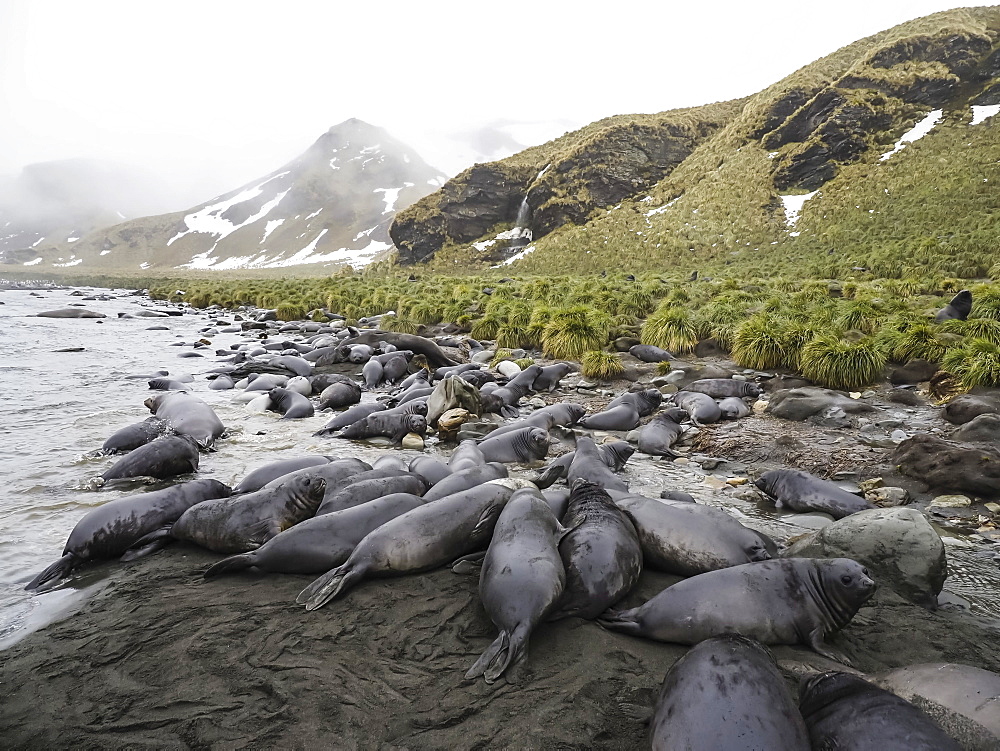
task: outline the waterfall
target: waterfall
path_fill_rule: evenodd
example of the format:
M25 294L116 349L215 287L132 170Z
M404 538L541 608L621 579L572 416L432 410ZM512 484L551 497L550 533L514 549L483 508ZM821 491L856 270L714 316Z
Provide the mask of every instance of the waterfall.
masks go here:
M509 233L510 242L508 246L509 249L517 249L522 248L530 243L533 237L530 225L531 211L526 196L519 207L513 228Z

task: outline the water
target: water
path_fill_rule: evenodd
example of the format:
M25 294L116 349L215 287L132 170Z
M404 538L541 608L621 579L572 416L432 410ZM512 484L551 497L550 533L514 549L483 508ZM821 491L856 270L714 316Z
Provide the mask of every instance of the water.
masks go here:
M238 334L214 334L205 358L179 358L189 348L170 345L198 340L211 319L207 314L191 311L180 317L119 319L116 314L154 306L146 299L117 290L109 301L83 301L66 290L41 291L36 298L27 290L2 290L0 298L0 384L4 398L0 407L0 478L5 492L0 495L0 648L74 609L113 579L121 564L113 562L85 568L51 592L30 595L22 587L45 566L59 558L70 531L89 509L113 499L164 486L139 484L94 490L92 481L116 460L92 455L114 431L150 416L142 401L151 394L145 380L130 380L125 376L164 369L172 374L195 374L192 391L213 407L229 431L214 453L203 454L197 477L217 479L232 486L251 470L270 461L306 454L353 456L372 462L388 449L357 442L315 438L311 435L329 419L329 413L302 420L282 420L274 413L256 414L231 401L232 391L211 391L203 374L217 364L211 352L245 340ZM628 464L625 476L634 490L656 498L663 487L688 491L701 502L725 507L745 523L784 540L828 520L771 511L709 490L694 470L636 455ZM942 601L1000 626L1000 567L977 554L983 547L960 534L946 533L951 573ZM33 314L82 302L89 309L108 314L106 319L44 319ZM55 351L82 346L80 353ZM514 474L529 478L533 473L518 471ZM165 326L167 330L153 331L150 326ZM400 452L407 460L416 452ZM431 439L428 451L437 451Z
M519 207L515 221L513 230L511 232L512 237L509 245L509 249L516 249L524 247L531 242L533 235L530 225L531 211L526 196Z

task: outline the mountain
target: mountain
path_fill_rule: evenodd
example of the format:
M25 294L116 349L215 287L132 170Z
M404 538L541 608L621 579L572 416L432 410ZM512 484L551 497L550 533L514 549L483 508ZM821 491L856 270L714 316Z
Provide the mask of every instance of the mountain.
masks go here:
M25 265L79 266L81 270L176 269L218 270L279 268L297 266L321 267L365 264L389 248L388 227L396 211L440 186L446 179L408 148L381 129L353 118L329 129L302 155L277 170L239 188L185 211L133 219L90 233L72 244L38 245Z
M1000 176L1000 7L956 9L917 19L850 44L748 98L665 113L612 117L510 158L470 168L397 216L390 231L403 264L426 262L433 268L479 267L517 260L514 268L529 272L583 272L607 269L718 270L730 265L743 273L789 273L831 277L844 274L982 276L997 262L1000 230L994 187ZM508 242L520 205L526 199L534 242L522 248Z

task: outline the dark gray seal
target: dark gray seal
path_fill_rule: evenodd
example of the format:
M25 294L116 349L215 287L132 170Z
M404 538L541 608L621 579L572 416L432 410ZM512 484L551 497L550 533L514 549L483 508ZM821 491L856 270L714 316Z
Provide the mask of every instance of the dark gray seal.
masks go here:
M498 636L465 675L466 681L483 676L489 685L505 674L509 683L517 683L518 668L526 661L530 636L535 627L547 617L562 595L565 584L565 573L558 545L566 531L536 489L523 489L515 492L499 516L481 571L479 587L480 599L487 613L500 632Z
M400 381L407 375L409 362L404 354L396 352L383 363L383 377L384 381L390 384L394 384Z
M354 458L345 458L343 459L334 459L327 463L302 468L274 478L266 483L264 487L275 487L281 484L287 479L294 477L307 477L325 480L326 492L331 492L360 477L363 473L372 471L372 467L364 461Z
M321 392L317 408L321 411L327 409L338 409L360 403L362 391L358 384L339 381L329 385Z
M305 396L297 392L278 387L267 392L271 403L269 409L282 415L282 419L298 419L312 417L315 412L312 402Z
M948 320L966 320L971 312L973 306L972 293L968 290L963 290L956 294L953 298L946 306L938 311L935 316L935 321L940 322Z
M540 367L539 371L532 384L532 390L537 392L544 391L550 392L556 389L559 385L562 378L572 371L572 367L567 363L557 363L552 365Z
M369 415L386 410L388 406L383 402L367 404L358 404L336 415L325 424L322 429L312 435L316 436L324 436L331 435L365 418Z
M306 377L310 375L313 367L311 363L303 358L295 355L283 355L271 359L268 364L272 366L279 367L296 375Z
M465 439L454 450L449 460L448 465L452 472L457 472L467 468L479 466L486 463L486 459L483 453L474 439Z
M643 565L652 569L686 577L733 566L770 559L770 555L759 537L734 519L735 524L719 525L710 516L691 513L685 509L641 496L614 497L616 505L625 512L635 527L643 551Z
M604 461L593 439L586 436L582 436L577 439L576 448L573 459L567 471L567 482L571 488L580 479L597 485L606 490L612 489L622 491L628 491L628 485L620 478L613 473L611 469Z
M434 486L444 479L452 474L452 470L448 465L433 457L422 454L414 458L409 464L408 469L424 478L430 486Z
M528 427L504 434L495 438L488 437L480 442L478 446L487 462L501 462L528 463L543 459L547 454L549 447L549 433L542 428Z
M200 459L198 444L188 435L172 435L160 438L135 449L114 464L100 476L105 481L137 477L152 477L158 479L167 479L180 475L197 471Z
M315 513L316 516L322 516L356 506L384 496L396 493L406 493L421 496L427 488L427 482L418 475L400 471L399 474L381 477L372 477L350 483L334 493L327 493ZM373 470L373 472L385 472L394 470Z
M437 568L486 545L492 536L496 520L518 483L510 480L496 480L421 506L392 519L370 533L359 543L345 563L318 578L300 593L295 602L305 605L307 610L315 610L368 576L392 576Z
M188 384L169 378L156 378L148 380L148 385L151 390L176 391L189 391Z
M685 391L702 393L714 398L737 397L757 397L761 395L762 389L758 384L729 378L711 378L695 380L685 387Z
M868 682L858 676L841 672L831 671L808 676L800 684L800 711L808 729L810 740L814 749L856 749L860 751L960 751L961 745L952 739L924 712L903 699Z
M271 462L256 469L247 474L233 489L233 493L247 493L257 491L273 480L298 470L327 464L331 461L330 457L319 455L306 455L297 457Z
M601 443L597 448L601 459L606 466L615 471L621 471L630 457L634 454L634 450L627 441L614 441L607 443ZM539 489L546 489L558 480L566 477L576 455L575 451L563 455L546 466L533 481Z
M628 594L637 581L641 570L642 554L637 535L633 525L602 488L586 481L578 481L572 485L567 509L561 521L563 525L571 530L560 542L559 549L566 572L566 585L564 593L549 620L573 616L591 620Z
M655 416L650 422L640 428L637 444L641 452L655 456L666 456L675 458L679 455L671 448L683 434L684 429L680 423L686 413L678 408L670 408Z
M701 392L681 391L673 395L673 401L675 405L687 412L692 423L699 427L719 421L722 415L721 409L713 398Z
M727 397L718 401L722 419L727 420L737 420L750 415L750 409L742 398L736 397Z
M668 351L652 345L639 344L631 347L628 351L630 355L646 363L652 363L667 362L675 357Z
M358 440L368 439L378 437L385 437L391 439L393 443L399 444L405 435L412 432L423 436L427 429L427 422L424 416L416 414L387 414L376 412L348 427L335 436L336 438Z
M149 397L144 402L145 406L157 417L164 420L171 429L178 434L187 435L194 439L201 448L211 448L217 439L223 435L225 427L212 408L200 398L185 392L169 392Z
M823 480L801 470L779 469L763 473L755 482L756 487L775 500L776 506L784 507L797 512L817 511L829 514L837 520L856 512L876 508L871 503L860 497L840 488L833 483Z
M638 426L640 421L640 415L634 404L620 404L591 415L586 416L579 420L579 425L589 430L607 430L626 431L631 430Z
M30 581L24 589L35 590L54 583L70 574L73 569L86 562L119 557L145 535L173 522L190 507L208 499L228 497L231 492L229 487L215 480L202 479L183 483L159 490L121 498L103 504L91 510L76 524L65 545L62 557Z
M83 319L107 318L106 314L101 313L80 308L64 308L48 311L44 311L36 314L37 317L56 318Z
M850 559L805 559L790 558L750 563L700 574L668 587L640 607L605 614L597 621L606 628L659 641L692 644L714 636L733 633L757 639L765 644L805 644L829 659L846 662L845 658L826 646L824 638L847 625L861 607L874 593L876 585L862 565Z
M102 446L100 453L111 455L119 453L126 453L147 444L163 435L168 429L166 421L152 415L144 421L128 426L117 431L108 438Z
M539 427L546 430L550 430L555 426L567 427L577 423L586 413L586 408L579 404L567 402L548 406L535 411L526 417L509 424L500 427L490 433L488 437L495 438L506 433L527 427Z
M323 498L326 481L306 476L287 476L275 487L267 486L256 492L200 502L187 509L174 523L141 538L127 556L127 560L134 560L166 545L171 539L190 542L207 549L222 553L241 553L256 549L281 532L314 515Z
M274 537L256 550L226 558L205 571L204 578L212 578L253 567L267 573L318 574L344 563L358 543L370 532L392 519L424 504L419 496L406 493L395 493L347 509L305 520Z
M384 369L381 363L377 360L373 359L369 359L364 365L361 373L364 384L364 388L368 390L374 390L382 383L384 375Z
M736 635L726 635L705 640L693 647L670 668L663 681L650 726L650 743L657 751L678 751L691 749L722 750L810 751L809 736L796 702L770 652L758 642Z
M428 363L435 368L454 366L458 364L450 358L432 341L421 336L373 330L362 333L344 343L349 344L365 344L376 345L381 341L394 345L400 350L408 350L426 357Z

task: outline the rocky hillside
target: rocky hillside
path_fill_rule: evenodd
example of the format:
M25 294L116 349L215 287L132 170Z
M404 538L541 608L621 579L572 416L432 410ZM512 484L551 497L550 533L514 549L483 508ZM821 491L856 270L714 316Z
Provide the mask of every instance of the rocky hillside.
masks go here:
M745 273L785 272L822 276L846 274L980 276L997 262L1000 215L995 211L994 184L1000 176L1000 58L1000 8L990 7L947 11L910 22L859 41L813 63L747 99L657 115L612 118L510 158L470 169L399 215L390 231L404 263L432 259L434 267L474 266L510 260L503 233L511 229L519 203L527 196L534 242L518 254L517 267L525 271L585 272L619 268L710 270L730 265Z
M444 177L384 131L354 118L329 129L303 155L268 175L186 211L133 219L89 234L71 244L38 244L23 265L80 266L80 270L177 269L217 270L298 267L322 268L347 264L364 265L391 246L387 231L395 212L443 184Z

